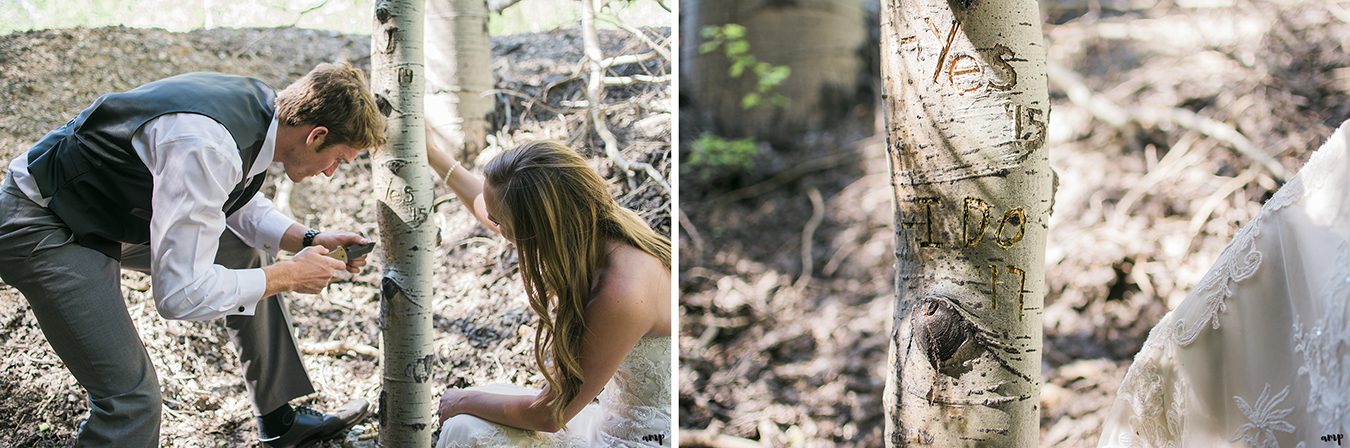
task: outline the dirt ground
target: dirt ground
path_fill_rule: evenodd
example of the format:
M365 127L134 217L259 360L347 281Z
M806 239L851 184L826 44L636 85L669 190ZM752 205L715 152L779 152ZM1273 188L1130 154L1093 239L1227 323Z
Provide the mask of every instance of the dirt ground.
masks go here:
M1250 219L1281 182L1271 170L1235 149L1248 143L1229 137L1232 130L1292 174L1350 113L1349 11L1341 3L1313 1L1170 1L1041 2L1051 65L1065 70L1051 73L1050 158L1060 180L1048 247L1041 427L1042 446L1094 446L1119 383L1152 326L1196 284L1240 225ZM770 148L760 161L793 168L710 185L682 179L680 209L690 217L681 241L680 428L714 431L772 446L882 446L882 403L889 328L894 305L892 203L883 139L869 127L819 133L795 148ZM681 151L700 133L687 109L681 122ZM1066 94L1081 87L1117 109L1090 108L1083 98ZM808 198L813 189L823 196L823 207L815 208ZM1126 117L1122 126L1107 125L1115 111ZM823 221L808 233L813 215ZM803 277L806 258L814 269Z
M370 37L293 29L220 29L183 33L122 27L29 32L0 36L0 158L7 162L103 93L128 89L149 81L184 72L208 70L255 76L280 89L321 62L345 59L368 70ZM438 187L441 262L435 267L435 347L438 361L433 389L501 382L542 387L531 357L534 318L526 302L509 245L476 224L444 187ZM571 142L611 183L611 191L623 205L637 211L661 233L671 231L670 195L644 175L624 176L605 156L587 123L582 68L581 36L576 28L545 33L504 36L493 40L498 107L493 151L532 138L555 138ZM152 358L162 384L165 408L161 439L163 447L256 446L256 426L235 357L221 321L199 323L164 320L155 311L147 275L125 271L122 284L131 315ZM287 295L295 332L318 393L297 402L328 410L358 396L376 402L381 384L379 358L367 354L381 346L376 320L381 259L377 251L370 268L348 281L332 284L323 295ZM48 346L24 300L12 287L0 284L0 397L0 446L70 446L75 429L88 411L84 393ZM367 155L333 177L289 185L274 165L267 194L288 190L283 201L299 221L317 229L354 230L379 240ZM670 100L666 83L611 87L605 106L625 157L672 172ZM624 31L600 31L606 56L649 51L641 39ZM669 61L658 58L611 69L619 75L671 73ZM346 437L321 446L371 446L377 429L370 419ZM650 39L669 45L669 29L643 29Z

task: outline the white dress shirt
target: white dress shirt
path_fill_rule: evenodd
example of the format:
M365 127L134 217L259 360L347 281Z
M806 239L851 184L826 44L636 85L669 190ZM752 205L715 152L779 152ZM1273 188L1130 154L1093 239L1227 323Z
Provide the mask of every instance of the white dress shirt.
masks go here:
M253 315L255 306L265 292L266 276L261 269L229 269L214 263L221 235L227 228L251 246L276 255L283 234L295 221L275 209L272 202L259 193L228 219L222 208L233 188L243 180L242 161L231 135L223 125L203 115L182 113L164 115L147 122L133 137L132 146L153 177L152 216L150 227L150 264L153 292L158 312L167 319L188 320L208 320L229 315ZM26 151L10 163L10 174L23 192L36 203L46 206L50 199L41 197L35 182L27 171L28 159ZM246 176L253 176L265 171L275 155L275 139L278 123L273 119L259 154Z

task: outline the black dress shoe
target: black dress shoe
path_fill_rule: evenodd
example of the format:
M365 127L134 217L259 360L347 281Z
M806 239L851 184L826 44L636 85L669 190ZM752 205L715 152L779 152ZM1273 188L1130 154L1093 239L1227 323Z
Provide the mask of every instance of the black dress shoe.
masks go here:
M329 439L336 437L366 416L368 412L369 404L365 399L356 399L349 402L341 408L329 414L324 414L304 406L296 407L293 416L293 420L288 430L279 436L260 438L260 442L269 447L276 448L282 448L303 447L318 441Z

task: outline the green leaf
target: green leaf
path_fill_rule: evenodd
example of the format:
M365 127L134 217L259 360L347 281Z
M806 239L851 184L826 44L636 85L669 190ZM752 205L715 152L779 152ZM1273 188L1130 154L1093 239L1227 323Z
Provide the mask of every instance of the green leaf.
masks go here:
M737 39L743 39L745 35L745 28L741 25L733 23L730 23L723 26L723 32L728 39L736 40Z
M746 59L739 59L734 61L730 69L730 75L734 78L739 78L744 72L746 65Z
M700 33L701 37L708 39L715 38L721 34L721 29L716 26L706 26L701 29Z
M760 76L760 83L767 86L772 87L777 86L787 79L791 71L789 67L785 66L768 67Z
M748 42L741 40L730 40L726 45L726 55L730 58L737 58L748 53L750 48Z
M699 54L705 54L713 52L717 50L720 45L720 41L707 41L709 42L704 42L699 45L698 50Z
M745 95L742 99L742 109L750 109L756 106L760 103L761 99L761 94L754 92Z

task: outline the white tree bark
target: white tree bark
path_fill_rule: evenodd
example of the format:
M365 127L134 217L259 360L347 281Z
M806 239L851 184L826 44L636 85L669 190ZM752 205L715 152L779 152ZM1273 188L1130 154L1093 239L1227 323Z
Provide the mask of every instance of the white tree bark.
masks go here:
M491 56L491 43L488 30L488 6L486 0L428 0L426 6L425 34L427 74L426 123L431 127L438 146L448 151L458 160L471 166L486 144L486 137L491 129L490 115L495 111L494 97L490 92L494 86Z
M382 112L388 117L389 145L373 153L372 168L385 261L381 295L381 318L384 380L378 412L382 445L393 447L424 447L432 445L431 434L436 428L435 402L429 382L435 361L432 344L431 299L432 270L430 264L435 228L428 220L434 196L426 158L423 119L423 95L425 91L423 59L423 0L378 0L375 9L376 21L372 41L372 89Z
M730 137L790 137L805 130L822 128L845 116L845 112L857 102L855 95L867 70L862 51L867 39L863 3L858 0L797 0L792 2L749 0L689 0L681 3L686 25L682 32L682 69L689 86L684 89L723 135ZM729 75L730 63L721 51L700 55L697 49L702 42L700 31L704 26L717 26L730 23L745 26L749 53L761 61L791 68L791 75L774 90L788 98L790 103L783 107L764 106L746 110L742 106L742 95L753 91L758 79L749 69L739 79Z
M1048 102L1044 44L1035 0L885 0L882 5L882 61L889 140L888 149L896 207L897 296L885 398L887 446L1034 446L1038 445L1040 362L1045 243L1053 199L1053 177L1044 147Z

